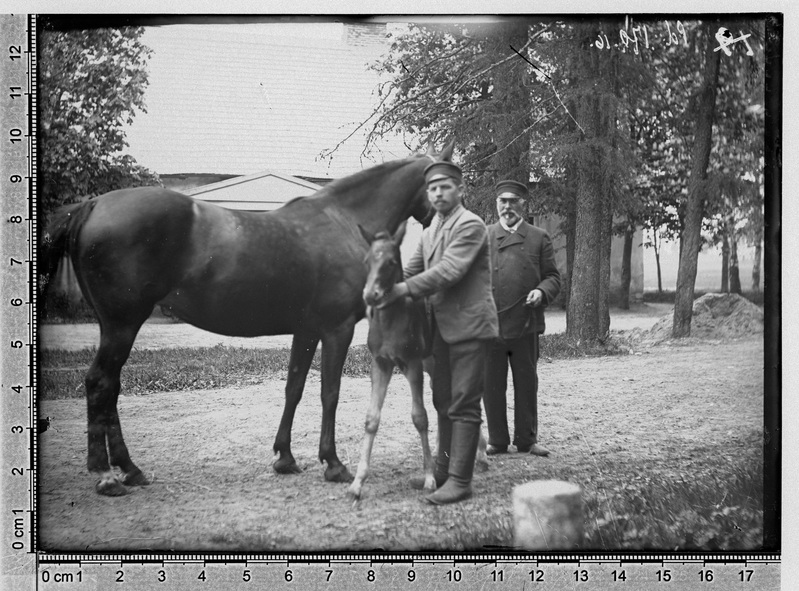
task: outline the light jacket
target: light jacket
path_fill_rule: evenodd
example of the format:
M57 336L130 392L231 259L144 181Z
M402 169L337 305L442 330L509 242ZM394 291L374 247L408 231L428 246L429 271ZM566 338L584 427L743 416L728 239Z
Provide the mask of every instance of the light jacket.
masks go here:
M491 287L490 260L486 225L476 214L459 205L444 222L434 240L431 228L425 229L418 247L406 265L404 271L409 292L414 299L427 297L443 340L450 344L472 339L490 339L498 336L498 320Z

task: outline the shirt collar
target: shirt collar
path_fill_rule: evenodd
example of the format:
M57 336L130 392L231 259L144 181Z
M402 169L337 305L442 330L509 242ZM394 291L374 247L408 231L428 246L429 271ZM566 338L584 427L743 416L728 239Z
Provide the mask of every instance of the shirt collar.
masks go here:
M463 206L462 204L458 204L447 214L443 217L439 212L435 215L439 217L440 223L441 228L456 212L460 210Z
M519 228L523 220L521 217L517 222L517 223L512 226L508 227L504 221L505 220L500 219L500 223L503 228L506 231L510 233L515 233Z

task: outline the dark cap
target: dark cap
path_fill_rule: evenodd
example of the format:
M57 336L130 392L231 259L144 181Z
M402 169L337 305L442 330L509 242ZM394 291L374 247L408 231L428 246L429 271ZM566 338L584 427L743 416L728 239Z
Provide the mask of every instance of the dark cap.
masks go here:
M462 182L462 170L456 165L447 161L442 161L440 162L435 162L426 167L424 171L425 180L427 184L435 180L438 180L442 178L451 178L460 183Z
M518 198L526 198L528 195L528 190L526 186L519 182L511 180L504 180L497 183L495 187L495 191L497 198L509 199Z

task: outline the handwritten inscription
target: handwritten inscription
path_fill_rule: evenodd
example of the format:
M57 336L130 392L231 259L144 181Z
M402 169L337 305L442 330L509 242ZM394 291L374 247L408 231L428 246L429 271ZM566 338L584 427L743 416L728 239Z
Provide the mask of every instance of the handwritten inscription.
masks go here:
M656 35L651 34L651 28L646 25L628 26L619 30L618 42L612 43L607 34L600 33L593 45L598 49L610 49L615 47L625 52L631 51L637 56L642 49L650 49L653 44L658 43L668 46L688 43L687 32L683 23L678 20L674 26L668 20L665 24L665 30Z
M666 20L661 31L654 30L654 27L643 24L634 26L628 25L618 31L618 40L604 33L598 34L593 46L600 50L608 50L615 48L625 52L631 51L637 56L640 51L651 49L653 45L675 46L681 43L684 45L688 45L688 35L684 24L680 21L676 21L676 25ZM738 43L742 43L746 46L747 56L754 56L753 51L747 40L751 35L739 31L740 35L736 38L726 27L720 27L714 36L719 44L713 51L722 51L728 56L732 55L731 47Z
M733 55L729 47L734 44L743 41L747 48L747 56L753 56L754 54L747 40L751 35L749 34L744 35L741 31L739 38L734 38L731 32L724 27L720 27L714 36L719 43L719 47L714 48L714 52L722 50L727 56Z

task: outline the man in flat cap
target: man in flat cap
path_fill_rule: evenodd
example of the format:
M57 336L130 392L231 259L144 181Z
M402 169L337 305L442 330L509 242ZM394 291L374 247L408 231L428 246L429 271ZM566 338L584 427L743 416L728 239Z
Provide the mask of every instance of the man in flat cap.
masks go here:
M438 447L436 455L435 478L438 489L424 498L431 504L453 503L469 498L472 494L471 484L482 419L481 402L484 384L485 358L489 342L498 336L497 312L492 295L489 251L486 225L481 219L461 204L464 191L461 170L449 161L430 164L425 171L428 198L436 214L430 226L424 230L419 246L404 268L405 281L396 285L386 300L386 304L409 293L414 299L427 298L432 314L433 352L435 367L432 380L433 400L438 419ZM411 485L420 490L423 486L423 479L411 479Z
M499 222L488 226L488 230L492 268L492 289L499 317L500 335L490 346L487 359L484 404L489 435L486 453L492 455L507 452L510 442L506 398L508 362L512 370L514 393L514 436L513 443L519 452L547 456L550 452L538 444L537 398L538 385L537 362L539 355L539 335L545 331L544 308L556 298L560 290L561 278L555 263L552 242L547 232L526 222L523 218L528 190L526 185L512 180L498 182L495 192Z

